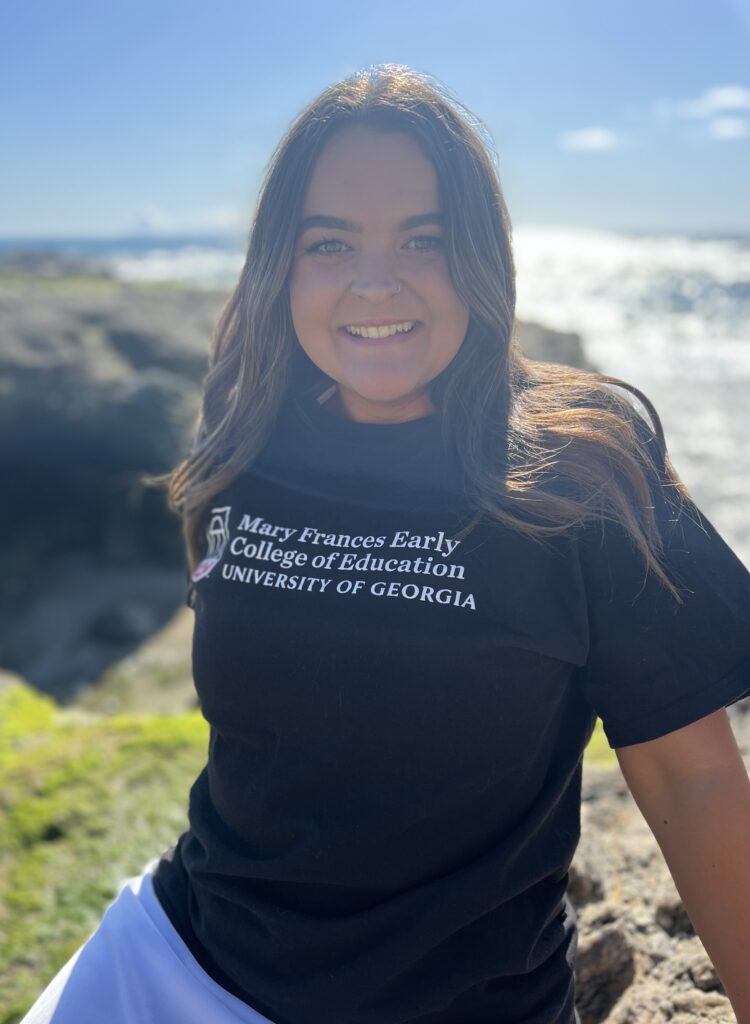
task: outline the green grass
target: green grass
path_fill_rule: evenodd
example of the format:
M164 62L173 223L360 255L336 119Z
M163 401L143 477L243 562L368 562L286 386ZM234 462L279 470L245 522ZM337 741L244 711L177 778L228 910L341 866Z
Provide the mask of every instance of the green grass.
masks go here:
M202 290L223 291L219 286L210 286L204 289L198 284L180 279L136 282L127 283L117 278L82 272L69 272L47 277L30 272L0 266L0 289L4 289L12 293L26 294L30 291L42 294L68 297L88 294L92 292L113 294L122 292L125 288L134 289L142 292L165 293Z
M18 270L0 267L0 287L12 292L24 293L33 290L41 293L65 296L94 291L99 292L114 293L122 290L122 285L118 280L101 275L75 273L46 277Z
M141 871L147 862L171 845L187 824L187 798L190 785L205 762L209 728L198 710L175 716L122 713L109 716L58 709L54 703L28 687L15 684L0 692L0 1024L17 1024L44 987L93 930L122 880ZM614 757L598 722L585 756L588 762L613 764Z
M601 719L597 718L596 723L596 727L586 748L584 758L584 764L591 764L606 767L613 767L617 765L617 760L614 751L609 745L608 741L604 732Z
M0 1024L16 1024L50 979L91 932L123 879L141 871L147 862L171 845L186 825L188 787L205 762L208 728L198 710L176 717L123 714L95 717L57 710L55 704L28 688L13 684L0 694Z

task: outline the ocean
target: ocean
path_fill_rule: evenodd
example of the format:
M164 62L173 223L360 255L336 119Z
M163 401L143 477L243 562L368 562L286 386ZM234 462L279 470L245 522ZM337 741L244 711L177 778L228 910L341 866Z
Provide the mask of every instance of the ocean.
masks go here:
M621 378L642 390L655 406L662 421L672 462L703 512L743 562L750 567L750 251L750 236L698 236L687 234L628 234L587 230L521 226L514 229L519 319L536 321L551 328L579 333L589 358L602 372ZM98 258L124 281L178 280L200 287L231 287L244 260L243 241L220 238L146 238L38 243L34 246ZM0 243L0 251L14 246Z
M750 277L750 238L697 238L686 235L637 235L528 228L515 233L519 317L580 333L587 355L599 370L635 385L653 402L662 422L672 463L701 509L743 562L750 567Z

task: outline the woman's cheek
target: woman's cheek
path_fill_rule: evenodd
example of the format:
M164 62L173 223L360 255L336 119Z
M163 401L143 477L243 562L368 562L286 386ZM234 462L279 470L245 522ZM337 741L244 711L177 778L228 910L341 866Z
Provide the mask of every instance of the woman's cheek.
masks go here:
M330 274L322 273L316 268L304 268L296 272L290 283L290 294L293 316L306 320L313 319L319 319L326 314L332 304L338 300L339 286L338 281L332 280Z
M306 270L304 285L309 293L310 302L315 303L316 298L320 299L322 295L335 293L346 286L347 276L345 269L341 267L330 266L332 267L314 266Z
M447 263L443 257L436 257L431 260L426 260L422 264L405 268L402 276L426 286L430 285L445 290L454 290Z

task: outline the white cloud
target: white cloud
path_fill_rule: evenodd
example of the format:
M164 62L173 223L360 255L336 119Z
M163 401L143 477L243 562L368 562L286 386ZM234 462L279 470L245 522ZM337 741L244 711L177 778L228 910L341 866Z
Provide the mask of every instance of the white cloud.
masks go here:
M685 102L682 106L683 116L693 118L707 118L726 111L741 111L750 110L750 89L736 85L730 85L706 90L698 99Z
M750 122L744 118L725 116L727 117L717 117L710 121L708 125L709 134L714 138L720 140L734 139L747 137L750 133Z
M750 132L750 123L746 117L738 116L750 112L750 88L735 84L711 87L698 96L690 99L676 100L665 98L657 99L653 105L653 111L657 118L664 120L674 118L685 120L696 120L706 122L705 133L709 139L722 141L747 137Z
M707 89L700 96L685 100L674 100L666 98L659 98L654 103L654 113L660 118L677 117L692 119L707 119L727 112L750 111L750 89L743 86L732 84Z
M563 132L558 135L558 145L564 150L610 150L621 146L621 140L618 135L609 129L600 127L594 127L586 129Z

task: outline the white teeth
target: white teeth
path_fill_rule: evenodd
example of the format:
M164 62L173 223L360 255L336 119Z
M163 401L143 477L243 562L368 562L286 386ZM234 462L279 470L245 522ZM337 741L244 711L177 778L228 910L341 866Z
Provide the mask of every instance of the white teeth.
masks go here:
M391 336L398 333L405 333L411 330L415 325L416 321L410 321L392 325L375 327L364 327L346 326L345 329L350 335L368 338L383 338Z

